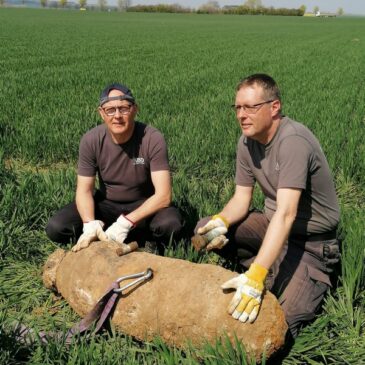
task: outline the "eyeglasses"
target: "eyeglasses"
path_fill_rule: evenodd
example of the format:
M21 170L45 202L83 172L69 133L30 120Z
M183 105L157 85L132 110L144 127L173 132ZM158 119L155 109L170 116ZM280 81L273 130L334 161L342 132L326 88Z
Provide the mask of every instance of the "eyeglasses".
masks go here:
M271 100L270 100L259 103L252 105L231 105L232 109L235 111L236 115L241 109L248 114L256 114L257 112L263 105L274 101L275 99Z
M109 116L115 116L118 110L121 115L124 115L129 114L133 105L127 105L129 106L112 107L102 108L106 115Z

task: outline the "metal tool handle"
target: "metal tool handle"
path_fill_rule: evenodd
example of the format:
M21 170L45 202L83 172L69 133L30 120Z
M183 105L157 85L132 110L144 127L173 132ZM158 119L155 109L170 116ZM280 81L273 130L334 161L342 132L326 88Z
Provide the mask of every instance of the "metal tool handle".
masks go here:
M122 287L114 290L115 293L121 293L125 290L140 283L149 279L153 276L153 272L151 268L147 268L145 272L136 273L136 274L127 275L120 277L116 280L117 283L121 283L123 281L131 279L137 278L137 280L135 280L130 283L129 283Z

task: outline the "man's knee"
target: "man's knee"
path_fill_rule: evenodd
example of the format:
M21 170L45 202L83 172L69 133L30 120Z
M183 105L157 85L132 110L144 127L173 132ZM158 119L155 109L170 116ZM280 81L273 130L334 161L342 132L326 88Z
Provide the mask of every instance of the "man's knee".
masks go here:
M194 229L194 234L197 234L197 230L207 224L208 222L211 218L210 216L206 217L205 217L199 220L195 228Z
M151 222L150 227L151 230L156 237L171 237L172 235L175 237L179 235L183 227L182 217L180 213L175 207L170 207L158 212Z
M55 217L52 217L49 221L47 225L45 230L47 235L51 241L64 244L76 239L80 234L80 232L76 232L76 227L70 227L64 222L60 220Z
M312 321L315 317L315 313L311 311L308 311L304 313L291 314L287 314L285 317L288 325L288 330L289 330L292 337L294 339L298 336L300 331L304 326Z
M291 334L295 338L302 327L314 319L316 314L320 309L325 295L330 286L328 275L309 265L301 263L296 271L289 281L285 289L279 297L279 301L282 306ZM272 289L275 295L278 295L277 291L278 287L276 284ZM287 280L281 276L280 279L274 281L280 281L284 284Z
M47 235L50 240L56 242L63 243L59 241L63 239L62 238L61 232L63 231L62 222L57 221L57 220L52 217L49 221L45 229Z

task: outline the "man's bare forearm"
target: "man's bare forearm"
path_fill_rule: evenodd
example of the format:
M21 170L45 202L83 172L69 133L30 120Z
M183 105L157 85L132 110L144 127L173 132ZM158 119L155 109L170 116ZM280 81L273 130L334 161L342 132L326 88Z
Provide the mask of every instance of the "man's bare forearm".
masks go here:
M276 212L273 216L271 220L266 233L261 247L254 262L268 269L272 266L275 261L279 256L282 249L287 239L293 223L295 218L291 215L287 215Z
M154 214L160 210L169 206L171 202L171 198L169 194L163 195L157 195L155 194L150 197L140 206L135 210L125 216L133 222L136 223Z
M282 188L284 189L278 189L277 196L277 209L272 218L269 225L262 244L255 261L258 264L268 269L269 269L278 257L288 237L296 216L302 189Z
M228 222L230 226L231 225L243 220L247 216L251 202L253 188L237 186L235 193L230 200L219 214L225 218Z
M85 192L77 191L76 194L76 203L77 209L80 215L83 222L84 223L89 222L93 220L95 220L95 209L93 196L92 192Z

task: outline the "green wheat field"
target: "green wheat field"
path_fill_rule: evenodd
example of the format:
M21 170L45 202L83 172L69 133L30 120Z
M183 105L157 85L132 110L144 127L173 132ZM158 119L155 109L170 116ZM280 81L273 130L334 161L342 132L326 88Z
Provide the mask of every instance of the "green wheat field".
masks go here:
M264 72L274 77L282 90L284 113L308 126L319 139L333 172L342 212L341 233L344 238L338 284L326 298L321 315L301 333L292 347L273 363L294 364L365 364L365 277L364 273L365 217L365 18L323 18L171 14L146 14L0 8L0 364L247 364L243 348L234 349L223 341L198 350L193 348L184 351L166 346L160 339L147 343L138 342L111 329L89 339L77 338L70 347L56 340L43 347L39 342L27 346L16 341L12 323L17 320L37 329L66 331L79 319L66 302L43 287L41 277L43 261L58 247L47 239L44 230L48 218L59 208L74 198L78 145L81 135L100 122L97 112L98 94L107 83L115 81L126 83L132 90L140 106L138 118L160 129L167 139L173 175L174 202L184 213L187 239L177 242L177 248L167 248L164 255L220 265L213 255L196 255L189 246L188 238L198 218L218 211L233 193L236 145L240 132L231 108L238 79L253 73ZM262 194L257 190L254 201L255 207L262 207Z

